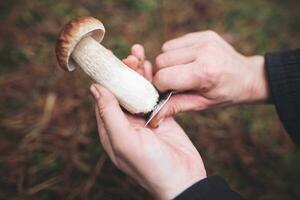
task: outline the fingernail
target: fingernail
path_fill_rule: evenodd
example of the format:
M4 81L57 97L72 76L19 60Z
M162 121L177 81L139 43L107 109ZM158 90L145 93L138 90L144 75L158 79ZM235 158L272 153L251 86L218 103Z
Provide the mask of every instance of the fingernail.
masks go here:
M129 56L127 56L127 57L122 59L123 63L124 62L128 61Z
M94 85L93 84L90 88L90 90L95 100L97 100L100 96L99 92L98 91Z
M131 61L135 61L139 59L135 57L137 56L131 55L130 55L126 58Z

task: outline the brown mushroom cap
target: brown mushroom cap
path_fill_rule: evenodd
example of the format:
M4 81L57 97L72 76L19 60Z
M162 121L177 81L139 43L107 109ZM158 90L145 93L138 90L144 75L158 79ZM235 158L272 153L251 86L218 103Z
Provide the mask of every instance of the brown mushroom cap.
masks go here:
M70 57L75 47L80 40L86 36L90 36L100 43L103 38L105 33L105 29L102 23L98 19L88 16L84 16L82 17L78 17L70 21L65 25L61 31L57 40L56 49L56 55L58 62L62 69L69 71L73 71L77 65Z

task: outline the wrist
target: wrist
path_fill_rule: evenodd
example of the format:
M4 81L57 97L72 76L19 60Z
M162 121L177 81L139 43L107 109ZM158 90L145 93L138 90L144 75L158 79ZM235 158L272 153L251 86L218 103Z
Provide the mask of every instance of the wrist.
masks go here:
M244 93L243 103L267 103L269 98L269 90L266 72L265 65L264 57L262 56L252 56L245 59L247 59L246 66L244 66L248 68L248 78L244 80L246 80L245 95Z

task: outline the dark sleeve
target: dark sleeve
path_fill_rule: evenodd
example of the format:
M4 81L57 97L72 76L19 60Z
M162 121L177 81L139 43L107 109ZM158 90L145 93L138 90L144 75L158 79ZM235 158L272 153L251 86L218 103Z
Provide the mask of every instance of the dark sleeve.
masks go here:
M210 176L196 183L187 189L185 191L175 198L175 200L241 200L242 198L239 194L231 190L227 183L226 182L222 177L216 176Z
M280 119L293 140L297 145L300 145L300 49L294 51L271 53L267 53L265 56L265 60L267 73L271 95L272 100L275 105L277 111Z

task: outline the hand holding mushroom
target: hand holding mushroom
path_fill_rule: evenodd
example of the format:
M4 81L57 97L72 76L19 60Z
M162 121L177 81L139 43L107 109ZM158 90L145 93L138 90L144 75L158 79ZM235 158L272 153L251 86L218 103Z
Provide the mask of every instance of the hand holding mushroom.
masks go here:
M97 84L91 86L91 90L96 102L96 113L100 138L104 148L115 165L121 170L133 178L142 186L155 196L158 199L172 199L196 182L206 177L206 172L201 157L181 127L177 124L173 118L168 118L163 121L158 128L154 129L144 128L144 120L135 116L129 114L125 114L121 109L115 97L105 88ZM132 54L124 62L147 77L148 81L153 78L149 76L153 66L147 61L143 62L143 49L139 44L132 47Z
M89 17L83 17L71 21L62 31L59 38L56 51L60 65L66 70L70 71L74 70L77 65L81 66L83 70L101 85L97 84L91 86L91 91L96 102L96 113L100 139L105 150L115 165L134 179L142 186L159 199L172 199L194 183L206 177L206 172L201 157L181 127L177 124L173 118L166 118L158 128L154 129L145 128L143 119L123 112L119 103L132 113L145 113L151 111L154 107L158 99L158 94L156 90L150 82L152 79L152 66L150 62L144 60L144 49L139 45L133 47L131 56L123 61L132 68L130 68L117 59L111 52L107 50L98 43L103 38L104 30L103 25L96 19ZM149 80L147 80L139 74L143 75Z

